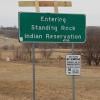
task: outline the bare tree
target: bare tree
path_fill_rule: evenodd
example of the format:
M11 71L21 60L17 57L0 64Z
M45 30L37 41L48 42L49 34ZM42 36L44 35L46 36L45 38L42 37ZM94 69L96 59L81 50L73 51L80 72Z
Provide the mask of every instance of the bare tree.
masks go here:
M2 54L0 50L0 61L2 58Z
M100 31L98 31L98 29L100 30L99 28L95 27L97 28L92 27L94 28L90 28L87 32L87 37L88 35L86 43L83 45L82 46L82 52L83 56L86 60L89 65L92 65L93 62L97 67L99 65L100 61L100 38L99 40L100 36Z
M93 54L93 60L96 66L98 66L100 62L100 41L99 37L98 37L94 39L94 43Z
M88 65L91 65L92 64L93 56L93 44L91 40L88 40L83 47L82 51L82 55L85 59L86 60Z
M31 62L32 60L32 44L23 44L24 52L27 60Z
M53 52L53 45L51 44L42 44L40 48L40 52L43 59L48 60L52 54Z
M21 46L16 48L14 54L15 61L16 60L20 60L27 61L31 62L32 60L32 49L31 44L24 44Z

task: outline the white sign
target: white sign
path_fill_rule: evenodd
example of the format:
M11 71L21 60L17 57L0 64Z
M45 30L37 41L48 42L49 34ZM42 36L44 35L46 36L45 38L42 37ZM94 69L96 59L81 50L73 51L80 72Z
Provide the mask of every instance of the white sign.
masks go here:
M80 75L80 71L81 63L81 56L79 55L67 55L66 58L66 74L69 75Z

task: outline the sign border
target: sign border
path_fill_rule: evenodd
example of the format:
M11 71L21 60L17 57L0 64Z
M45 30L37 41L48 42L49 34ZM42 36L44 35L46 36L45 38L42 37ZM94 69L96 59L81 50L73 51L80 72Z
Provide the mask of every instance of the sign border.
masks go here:
M83 42L55 42L49 41L51 42L47 41L48 42L44 41L39 42L41 41L21 41L20 38L21 38L20 35L20 26L19 28L20 24L20 19L19 21L20 17L19 19L20 16L19 15L22 13L30 13L28 14L32 13L36 13L38 12L18 12L18 37L19 42L24 43L52 43L50 44L59 43L76 43L74 44L81 43L85 43L87 39L86 30L86 15L85 14L81 14L77 13L78 14L74 13L73 14L69 13L56 13L59 14L63 14L67 15L65 14L78 15L84 15L85 17L85 38ZM42 12L44 13L40 13L41 14L57 14L55 13L46 13ZM38 14L39 14L39 13L38 13Z
M66 63L65 68L65 74L69 76L80 76L81 75L81 65L82 67L81 60L81 55L77 54L67 54L65 57L65 62L66 60L65 65ZM75 75L76 74L71 74L73 73L69 74L68 73L67 68L68 70L67 62L66 58L67 60L67 56L80 56L80 68L79 66L80 70L79 68L80 72L80 73Z

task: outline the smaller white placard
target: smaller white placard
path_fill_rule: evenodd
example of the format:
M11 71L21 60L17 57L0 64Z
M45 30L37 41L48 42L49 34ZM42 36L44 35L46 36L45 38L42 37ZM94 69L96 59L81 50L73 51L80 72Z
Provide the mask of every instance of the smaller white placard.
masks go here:
M80 71L81 63L81 56L79 55L66 55L66 74L69 75L80 75Z

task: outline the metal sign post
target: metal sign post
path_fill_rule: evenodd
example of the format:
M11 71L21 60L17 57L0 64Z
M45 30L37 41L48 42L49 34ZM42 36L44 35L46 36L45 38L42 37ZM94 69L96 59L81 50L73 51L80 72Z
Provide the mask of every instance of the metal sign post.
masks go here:
M36 44L32 43L32 56L33 54L32 59L32 63L33 73L31 74L33 74L32 78L33 76L32 85L32 90L33 88L32 93L33 91L32 96L32 100L35 100L35 45Z
M75 83L75 76L80 75L81 61L81 56L79 55L74 54L74 44L72 44L72 53L68 55L66 55L66 74L71 76L72 78L72 97L73 99L71 100L75 100L76 98L75 97L76 95L75 90L76 92Z
M75 77L76 76L72 75L72 100L76 100L75 97L76 99L75 94L75 88L76 90L75 85ZM74 53L74 43L72 43L72 56Z
M33 59L32 63L33 61L33 95L32 96L33 100L35 100L35 45L36 44L32 43L32 49ZM39 4L38 0L36 0L35 3L36 12L40 13L38 12L40 12L39 6Z
M33 42L32 46L33 56L33 100L35 100L35 44ZM36 12L39 12L39 7L38 0L36 0L35 3Z

